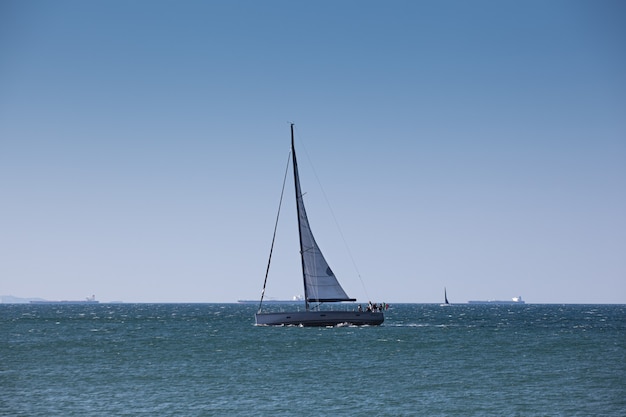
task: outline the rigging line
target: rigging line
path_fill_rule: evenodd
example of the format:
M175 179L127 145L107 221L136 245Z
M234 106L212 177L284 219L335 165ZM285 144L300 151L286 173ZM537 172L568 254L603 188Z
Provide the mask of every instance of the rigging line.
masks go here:
M303 141L300 140L302 147L312 169L312 171L328 207L330 211L331 215L338 230L350 259L359 279L364 292L368 300L371 299L368 293L361 275L348 244L333 210L329 200L325 192L311 159L305 146ZM298 133L298 130L296 126L295 129L296 133Z
M271 245L267 267L264 282L261 296L258 311L260 313L265 292L266 288L267 280L269 273L272 255L277 229L280 214L284 193L287 176L289 168L289 164L291 159L291 149L288 156L286 171L285 171L278 210Z

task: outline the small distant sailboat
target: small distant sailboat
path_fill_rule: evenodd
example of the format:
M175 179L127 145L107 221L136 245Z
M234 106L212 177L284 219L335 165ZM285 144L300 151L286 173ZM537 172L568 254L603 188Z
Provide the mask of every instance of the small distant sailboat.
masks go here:
M350 298L342 288L323 255L313 236L305 209L299 178L294 141L294 125L291 123L291 159L293 166L296 203L299 231L300 251L304 288L304 295L305 311L277 312L262 312L262 306L271 258L272 250L271 250L258 312L255 315L256 325L289 325L312 326L334 326L346 323L353 325L381 325L384 320L384 313L376 308L365 311L353 311L321 310L320 305L324 303L348 301L353 303L357 299ZM318 303L313 308L310 303Z
M451 305L448 300L447 297L447 292L445 286L444 289L444 303L439 305L442 306L449 306Z

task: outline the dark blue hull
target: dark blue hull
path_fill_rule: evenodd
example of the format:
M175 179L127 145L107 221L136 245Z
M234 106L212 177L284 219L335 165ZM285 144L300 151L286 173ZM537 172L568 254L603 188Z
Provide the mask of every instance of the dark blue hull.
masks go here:
M354 325L381 325L384 321L384 314L381 312L365 312L343 311L304 311L300 312L256 313L255 318L256 325L287 325L310 326L334 326L343 324Z

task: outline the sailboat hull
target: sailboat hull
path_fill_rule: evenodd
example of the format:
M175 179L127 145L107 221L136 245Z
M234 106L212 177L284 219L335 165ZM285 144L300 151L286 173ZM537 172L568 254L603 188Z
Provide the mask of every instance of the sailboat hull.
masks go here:
M255 316L256 325L287 325L310 326L334 326L343 324L356 325L379 325L383 323L385 315L381 312L365 312L343 311L304 311L302 312L257 313Z

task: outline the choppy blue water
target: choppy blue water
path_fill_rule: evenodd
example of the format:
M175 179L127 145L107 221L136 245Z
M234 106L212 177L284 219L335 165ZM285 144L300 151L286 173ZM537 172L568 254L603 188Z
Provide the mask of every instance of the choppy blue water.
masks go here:
M395 305L387 312L385 325L378 327L301 328L297 327L255 327L253 316L256 306L229 304L129 304L101 305L0 305L0 416L321 416L626 416L626 306L584 305L537 305L511 306L459 305L444 308L437 305Z

